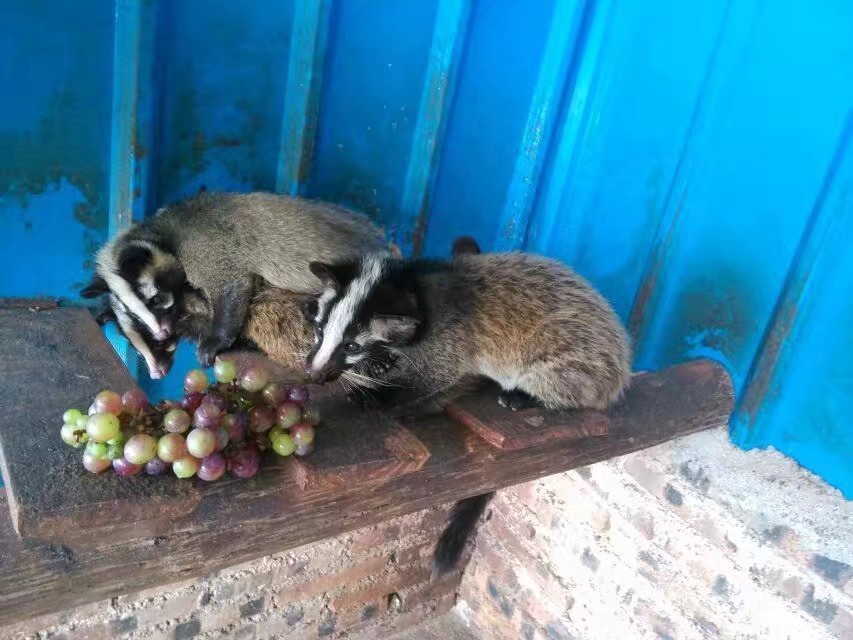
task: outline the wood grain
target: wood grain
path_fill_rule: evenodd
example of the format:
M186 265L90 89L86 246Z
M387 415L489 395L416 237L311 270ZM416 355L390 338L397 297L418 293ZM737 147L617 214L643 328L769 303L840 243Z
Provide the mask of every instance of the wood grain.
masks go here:
M591 410L553 411L532 407L517 411L509 411L497 403L497 390L490 386L451 401L445 407L447 414L455 420L463 424L492 445L502 449L515 449L542 446L554 441L576 440L589 437L599 437L607 435L610 421L605 413Z
M309 457L294 459L297 482L302 489L318 489L335 490L358 484L362 486L373 482L385 482L419 469L429 457L429 451L408 429L394 420L378 412L361 412L340 397L331 396L318 402L322 417L322 424L317 427L316 448Z
M446 503L618 456L698 431L726 425L732 408L732 385L723 368L708 361L697 361L655 373L637 375L625 400L608 412L609 435L575 440L557 439L544 446L500 450L441 414L399 422L430 454L420 467L380 482L353 477L349 483L333 488L297 484L297 462L290 459L273 461L253 480L226 480L193 489L198 492L198 500L174 496L181 508L169 509L170 517L158 517L153 513L135 522L107 516L95 535L72 528L51 531L51 537L19 539L4 508L0 514L0 625L133 591L197 576L271 553L275 553L438 504ZM59 355L109 369L108 362L95 363L88 349L100 349L90 327L68 332L68 318L61 317L63 340L89 346L68 350L59 339L59 328L29 328L26 337L0 332L0 361L9 373L18 362L31 373L14 374L9 391L21 395L36 376L47 376L59 398L35 404L46 412L28 420L8 394L0 405L3 434L19 429L59 429L54 421L58 408L81 402L101 386L101 381L79 382L73 378L77 367L61 364ZM59 373L45 375L45 357ZM18 320L0 315L0 326ZM140 508L157 503L149 497ZM8 340L25 340L11 348ZM397 451L409 451L411 441ZM43 360L38 368L33 354ZM114 383L123 380L117 371Z

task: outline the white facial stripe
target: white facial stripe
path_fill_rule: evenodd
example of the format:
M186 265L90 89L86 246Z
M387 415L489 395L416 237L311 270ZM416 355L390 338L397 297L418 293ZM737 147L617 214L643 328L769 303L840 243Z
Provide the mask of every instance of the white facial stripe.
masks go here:
M367 295L375 284L381 278L383 262L381 257L375 256L370 256L363 259L359 276L351 282L343 298L333 307L323 330L322 342L312 361L312 370L317 373L325 366L338 346L342 342L345 331L352 322L359 304Z
M121 277L113 273L108 272L103 274L105 280L111 291L118 297L128 310L141 320L152 332L155 336L159 336L162 332L157 319L134 292L128 283Z
M315 322L320 323L323 318L326 306L334 299L337 293L335 289L330 287L326 289L318 299L317 315L315 317Z
M118 305L114 303L113 308L118 324L125 336L129 340L131 344L144 359L149 370L149 374L152 378L157 379L161 377L157 364L156 359L151 352L148 344L136 330L134 326L132 318Z

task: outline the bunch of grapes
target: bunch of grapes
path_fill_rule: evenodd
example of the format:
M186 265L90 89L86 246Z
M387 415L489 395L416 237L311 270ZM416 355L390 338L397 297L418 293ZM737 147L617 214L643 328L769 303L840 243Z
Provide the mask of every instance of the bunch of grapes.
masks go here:
M210 384L204 370L191 370L184 380L185 395L180 402L164 401L156 405L150 404L144 392L135 388L121 395L107 389L97 394L86 415L76 409L69 409L63 414L62 441L76 448L84 448L83 465L88 471L98 474L111 467L117 475L125 477L144 472L150 475L162 475L170 470L179 478L198 477L206 481L218 480L227 471L238 478L250 478L258 473L262 450L271 449L281 456L306 456L312 451L319 414L315 408L307 405L310 392L302 385L289 387L269 380L269 374L261 367L249 367L239 377L234 362L217 359L214 368L215 383Z

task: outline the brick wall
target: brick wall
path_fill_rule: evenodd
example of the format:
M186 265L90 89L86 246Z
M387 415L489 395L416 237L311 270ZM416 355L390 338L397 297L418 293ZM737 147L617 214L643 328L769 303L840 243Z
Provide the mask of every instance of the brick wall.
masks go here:
M230 638L239 640L287 637L292 638L383 638L393 630L402 629L449 610L454 605L461 574L453 574L436 583L429 584L432 549L446 519L448 508L440 507L393 519L383 524L237 566L197 579L128 595L0 628L2 640L41 638L74 640ZM389 595L399 595L399 607L389 606Z
M700 434L636 454L520 486L499 494L481 531L461 588L459 609L482 638L621 640L651 638L660 640L709 638L803 640L853 637L853 504L785 457L773 451L742 452L729 444L723 431Z

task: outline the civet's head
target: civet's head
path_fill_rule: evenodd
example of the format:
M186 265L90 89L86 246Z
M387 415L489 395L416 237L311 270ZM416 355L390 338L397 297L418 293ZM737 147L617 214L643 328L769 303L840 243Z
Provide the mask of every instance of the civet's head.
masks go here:
M112 321L116 323L120 331L143 359L148 370L149 376L153 379L160 379L168 374L173 364L175 352L178 346L179 336L176 332L161 342L155 339L144 324L129 313L119 299L112 294L108 294L109 298L106 306L97 316L98 323L102 325Z
M162 377L171 365L171 357L168 364L153 356L154 352L169 353L174 351L177 339L174 335L186 273L177 258L151 241L129 237L131 233L125 233L103 247L97 257L96 273L90 283L81 291L81 297L90 298L107 295L112 316L125 336L145 360L152 377Z
M97 257L96 273L91 282L80 293L85 298L92 298L109 292L123 304L127 311L145 325L156 340L164 340L173 333L177 314L177 303L186 278L183 267L174 255L148 240L130 239L124 234L103 247Z
M423 320L419 304L417 284L412 272L403 262L384 255L367 255L359 260L333 264L312 262L309 269L323 282L324 290L306 309L306 313L313 322L315 330L315 344L308 356L307 371L312 380L319 383L335 380L344 372L363 360L378 356L382 350L411 344L418 336Z

